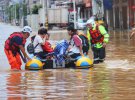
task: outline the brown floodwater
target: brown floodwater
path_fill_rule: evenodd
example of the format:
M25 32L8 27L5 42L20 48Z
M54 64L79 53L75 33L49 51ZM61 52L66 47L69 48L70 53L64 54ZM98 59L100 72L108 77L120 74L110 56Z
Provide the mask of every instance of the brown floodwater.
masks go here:
M115 32L111 31L113 32L110 32L110 41L108 45L107 46L106 53L107 51L106 59L104 63L94 65L94 67L89 69L51 69L35 71L28 71L24 70L20 71L12 71L8 70L0 71L0 100L135 100L135 66L135 36L131 39L129 39L129 33L125 31L126 32L119 32L115 31ZM51 37L54 40L63 39L63 37L67 39L68 38L67 33L63 33L55 34L53 33ZM90 50L89 56L92 58L92 54Z

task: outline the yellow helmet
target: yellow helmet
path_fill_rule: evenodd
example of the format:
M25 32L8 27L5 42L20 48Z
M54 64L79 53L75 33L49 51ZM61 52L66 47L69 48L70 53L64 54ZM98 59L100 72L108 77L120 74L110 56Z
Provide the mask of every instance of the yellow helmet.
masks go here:
M104 21L103 20L99 20L98 23L99 24L104 24Z

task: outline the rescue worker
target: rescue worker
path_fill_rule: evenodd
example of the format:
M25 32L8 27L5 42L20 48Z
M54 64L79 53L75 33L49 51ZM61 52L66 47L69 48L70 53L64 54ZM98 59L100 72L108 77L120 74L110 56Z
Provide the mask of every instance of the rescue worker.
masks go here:
M11 67L11 69L17 70L21 70L21 66L22 64L20 56L21 56L23 60L30 60L30 58L25 51L24 45L25 47L26 39L28 38L32 32L32 31L31 27L27 26L25 26L22 31L23 32L15 32L11 34L9 38L5 41L5 46L4 50L7 57L10 65ZM22 55L23 54L24 58L24 59L23 59ZM22 52L22 54L20 53Z
M93 19L89 19L87 22L87 35L91 48L93 52L94 60L94 64L97 64L104 61L105 59L105 54L106 56L105 52L105 48L107 43L108 43L109 39L109 35L105 29L105 27L101 25L96 25L95 21Z
M106 31L108 32L108 25L105 21L101 20L99 20L98 19L97 24L100 25L104 26Z

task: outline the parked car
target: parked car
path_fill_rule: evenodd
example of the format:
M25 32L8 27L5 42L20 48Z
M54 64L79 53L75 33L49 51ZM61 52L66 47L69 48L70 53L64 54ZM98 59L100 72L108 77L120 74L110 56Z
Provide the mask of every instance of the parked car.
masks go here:
M83 29L81 30L85 29L86 25L86 21L88 21L83 19L78 19L77 22L76 26L77 24L77 29Z

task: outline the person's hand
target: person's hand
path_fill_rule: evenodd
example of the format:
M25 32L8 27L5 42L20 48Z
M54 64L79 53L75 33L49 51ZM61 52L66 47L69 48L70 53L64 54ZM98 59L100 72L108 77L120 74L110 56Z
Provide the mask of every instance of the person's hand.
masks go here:
M27 57L27 61L30 61L32 59L29 57Z
M70 51L71 47L70 45L67 50L68 51Z
M85 54L81 53L80 52L81 56L85 56L83 55Z
M130 40L134 34L134 33L133 31L130 35Z
M105 42L101 45L105 48L106 47L106 43Z

